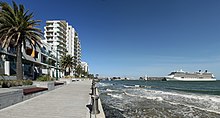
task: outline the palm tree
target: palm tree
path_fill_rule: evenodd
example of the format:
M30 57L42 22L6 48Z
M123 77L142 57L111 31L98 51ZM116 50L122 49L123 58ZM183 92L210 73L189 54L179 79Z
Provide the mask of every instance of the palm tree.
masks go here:
M22 57L22 45L25 49L26 47L26 42L29 42L32 47L35 47L36 44L39 44L43 33L42 32L40 29L34 27L37 26L40 21L36 20L32 20L33 16L33 13L29 13L28 9L27 11L21 3L19 6L14 2L13 3L13 7L8 4L9 3L4 2L0 2L0 40L2 48L8 49L7 48L11 46L12 46L16 48L16 54L17 58L16 63L16 73L17 79L23 79Z
M66 74L66 69L70 70L68 71L70 75L70 71L73 67L74 63L73 61L74 57L68 54L69 55L64 55L61 59L61 66L65 71L65 76Z
M77 77L81 77L81 76L83 73L83 69L81 65L77 65L75 69L76 71L76 75Z

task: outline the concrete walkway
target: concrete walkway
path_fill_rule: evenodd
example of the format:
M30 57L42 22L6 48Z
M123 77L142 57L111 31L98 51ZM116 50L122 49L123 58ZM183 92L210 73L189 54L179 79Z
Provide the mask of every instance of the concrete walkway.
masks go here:
M44 94L25 101L6 108L1 110L0 111L0 118L84 118L88 117L89 111L89 109L85 106L90 103L89 102L89 93L91 92L90 88L91 86L91 82L90 80L86 80L84 81L74 82L68 85L49 92Z

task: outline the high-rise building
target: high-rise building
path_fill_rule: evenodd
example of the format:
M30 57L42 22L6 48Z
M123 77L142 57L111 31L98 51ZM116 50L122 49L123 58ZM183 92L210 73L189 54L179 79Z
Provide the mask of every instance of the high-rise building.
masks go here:
M44 36L45 40L44 41L48 43L52 48L53 49L57 51L58 55L58 59L60 59L60 57L66 54L67 50L68 31L68 23L66 21L62 20L53 20L51 21L46 21L46 26L44 28L45 32L44 30Z
M71 54L69 55L74 56L74 61L76 65L76 66L80 64L81 62L81 44L79 39L78 34L74 28L70 25L68 26L68 30L67 45L67 52L68 50L67 54Z
M74 44L74 60L76 64L76 66L80 65L81 63L81 44L77 33L75 31Z
M75 73L75 69L81 62L81 46L79 38L77 33L75 29L64 20L49 20L51 21L46 21L46 26L44 27L45 31L44 32L45 42L46 42L53 47L51 48L57 50L58 54L58 59L59 59L66 54L68 54L74 57L74 64L73 70L72 68L70 74L72 77Z

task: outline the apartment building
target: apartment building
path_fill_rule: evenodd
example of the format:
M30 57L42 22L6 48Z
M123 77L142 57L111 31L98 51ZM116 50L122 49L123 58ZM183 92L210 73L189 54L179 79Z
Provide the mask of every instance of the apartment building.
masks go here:
M75 67L81 63L81 46L79 38L77 33L75 29L64 20L49 20L51 21L46 21L46 25L44 28L44 35L45 39L44 41L53 47L51 48L57 50L58 54L58 59L59 61L61 57L66 54L69 54L74 57L74 68L72 69L71 70L70 74L72 77L75 73Z
M88 72L89 72L89 68L88 63L84 62L81 62L81 66L83 71Z
M74 66L77 66L81 64L81 44L77 33L75 33L74 42L74 61L76 65Z
M49 75L57 79L63 76L64 76L64 74L61 69L59 64L60 60L61 57L66 54L71 54L69 55L74 56L74 60L73 60L75 63L74 68L81 63L81 46L79 38L77 33L75 29L65 21L63 20L54 20L50 21L46 21L46 25L44 28L44 40L43 38L40 45L35 45L33 49L29 43L30 42L26 42L26 48L22 48L23 59L24 77L26 78L35 79L40 75ZM0 48L0 74L9 75L15 75L16 73L16 49L13 47L9 47L6 49ZM70 75L75 75L75 69L72 69Z
M46 21L46 26L44 28L44 36L45 40L43 40L44 42L49 44L52 48L53 49L57 51L58 55L58 59L67 53L67 42L68 38L67 38L68 36L67 32L69 31L67 31L68 23L66 21L62 20L54 20L52 21Z
M23 62L24 78L29 79L36 79L38 76L43 75L50 75L51 77L58 78L62 76L62 73L57 71L57 62L56 51L54 50L48 45L42 42L40 45L35 45L33 49L29 43L30 42L26 42L26 48L22 47L22 52L23 58L22 56ZM15 75L16 73L16 49L13 47L9 47L6 49L0 48L0 74L5 75Z

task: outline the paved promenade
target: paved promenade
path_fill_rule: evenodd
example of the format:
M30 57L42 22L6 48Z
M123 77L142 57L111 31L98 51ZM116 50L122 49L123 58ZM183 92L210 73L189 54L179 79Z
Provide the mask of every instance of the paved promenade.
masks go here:
M25 101L12 106L8 107L4 109L0 110L0 118L84 118L88 117L89 113L89 109L85 106L90 103L89 98L89 93L91 92L90 88L91 86L91 82L90 80L86 80L84 81L74 82L66 86L57 89L46 93L44 94Z

